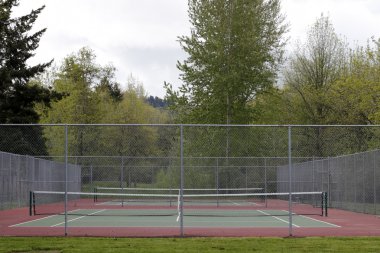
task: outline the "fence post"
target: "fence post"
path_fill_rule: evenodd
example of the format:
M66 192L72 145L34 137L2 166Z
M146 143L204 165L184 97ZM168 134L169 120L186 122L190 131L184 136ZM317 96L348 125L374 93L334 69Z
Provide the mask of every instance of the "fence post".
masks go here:
M265 156L264 161L264 193L267 193L268 192L267 183L267 160L265 159L267 159ZM267 195L264 195L265 207L267 207Z
M179 207L180 207L179 213L180 217L180 236L183 237L184 235L183 213L183 199L184 179L184 169L183 144L183 126L181 123L180 128L180 199Z
M65 225L65 236L67 236L68 223L67 210L67 206L68 198L67 194L68 190L68 127L66 123L65 126L64 130L65 136L65 152L64 150L65 156L65 200L64 209L65 217L64 221Z
M330 170L330 163L331 159L329 155L327 158L327 191L328 199L326 200L330 201L331 197L331 185Z
M217 156L216 159L216 171L215 169L216 176L215 174L216 179L215 177L216 182L216 186L217 202L217 207L219 207L219 195L218 197L219 191L219 160Z
M374 193L373 191L374 197L373 195L374 203L374 214L377 215L377 201L376 190L377 192L376 185L376 156L378 152L379 151L374 151L373 154L374 159L373 160L373 182L374 186L373 184Z
M353 176L354 184L354 211L357 211L358 210L357 205L358 207L357 198L357 172L356 174L357 165L356 167L357 154L354 154L353 159L354 157L354 167L353 165L354 171L354 178Z
M289 236L292 236L292 228L293 224L292 219L292 155L291 150L292 146L291 137L291 126L288 126L288 154L289 174Z
M364 214L366 211L366 205L367 207L366 203L365 198L366 193L365 195L366 190L365 177L365 173L366 169L365 164L365 156L369 155L368 154L368 152L362 154L362 167L363 169L362 178L363 176L362 181L363 184L362 189L362 205L363 209L362 210Z

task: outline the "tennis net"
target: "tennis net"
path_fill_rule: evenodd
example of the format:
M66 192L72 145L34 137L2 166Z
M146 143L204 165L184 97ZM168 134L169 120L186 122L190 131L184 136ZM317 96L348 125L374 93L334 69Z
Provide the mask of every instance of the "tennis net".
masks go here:
M195 202L200 201L204 203L214 203L218 205L223 203L223 198L221 194L231 194L254 193L263 192L264 188L187 188L183 189L183 194L197 195L212 194L206 198L206 197L201 200L194 198L186 198L185 201L188 202ZM177 188L129 188L107 187L94 187L94 193L103 192L119 193L136 194L143 194L141 195L150 194L160 194L165 195L167 194L172 195L181 194L181 189ZM264 202L265 198L262 196L256 196L255 201L258 202ZM94 201L98 203L98 196L96 193L94 196ZM171 205L172 201L172 198L166 198ZM244 201L243 196L240 196L240 201ZM116 202L120 202L120 200L115 199ZM252 201L252 197L251 199L246 201Z
M174 194L164 194L120 193L116 193L98 192L94 193L84 192L67 192L67 202L65 192L49 191L34 191L30 193L30 215L49 215L58 214L81 215L108 215L112 216L117 215L124 216L180 216L182 211L182 215L187 216L255 216L265 214L265 210L279 211L276 215L289 215L284 211L291 209L295 214L312 215L327 215L327 194L324 192L294 192L290 195L289 193L225 193L213 194L209 193L199 194L178 193ZM108 210L97 213L90 210ZM260 199L266 199L265 203ZM288 201L291 196L292 201Z

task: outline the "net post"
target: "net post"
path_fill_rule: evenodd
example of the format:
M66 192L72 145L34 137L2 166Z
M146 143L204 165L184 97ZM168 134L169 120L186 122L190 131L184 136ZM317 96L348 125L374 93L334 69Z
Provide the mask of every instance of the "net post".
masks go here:
M32 216L33 215L32 211L33 207L33 193L31 190L29 193L29 216Z
M91 163L90 168L90 183L91 187L94 187L93 182L93 166Z
M324 216L324 208L325 202L324 198L325 198L324 192L322 192L321 195L321 216Z
M169 205L171 208L172 204L172 197L170 197L169 200ZM172 187L170 186L169 190L169 194L172 195Z
M94 192L93 201L96 202L97 202L97 187L94 187L93 192Z
M33 211L33 215L36 215L36 199L34 191L32 194L32 201Z
M324 205L325 203L324 208L324 213L327 218L328 214L328 193L326 192L324 192L324 203L325 201Z

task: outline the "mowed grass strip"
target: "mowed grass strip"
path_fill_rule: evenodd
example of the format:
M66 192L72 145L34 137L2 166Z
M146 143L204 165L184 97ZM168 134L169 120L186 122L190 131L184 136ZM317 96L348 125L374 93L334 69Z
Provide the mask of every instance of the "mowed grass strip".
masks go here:
M31 252L35 253L82 252L97 252L101 253L114 252L160 252L164 253L177 252L265 252L305 252L309 253L314 252L375 252L380 252L380 237L352 237L336 238L332 237L326 238L317 237L303 238L84 238L70 237L66 238L48 237L2 237L0 240L0 252Z

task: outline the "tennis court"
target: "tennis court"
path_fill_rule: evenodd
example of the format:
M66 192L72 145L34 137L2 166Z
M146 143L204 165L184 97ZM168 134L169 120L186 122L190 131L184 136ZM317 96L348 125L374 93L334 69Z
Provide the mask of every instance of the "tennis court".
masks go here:
M54 138L50 139L49 155L43 154L32 156L0 152L0 161L2 185L0 220L0 236L22 235L27 236L136 236L140 237L223 236L297 236L380 235L379 202L379 150L369 150L364 152L347 148L341 140L349 129L327 127L267 126L149 125L47 125L41 127ZM318 153L310 146L315 140L313 133L324 130L329 137L324 154ZM74 133L80 133L83 146L74 141ZM150 136L150 142L142 141L144 136ZM122 133L122 137L114 138L116 133ZM337 146L329 148L333 143L341 143Z
M366 215L328 208L327 192L313 192L267 193L261 188L217 188L185 189L97 187L91 192L76 192L34 191L30 192L29 207L2 211L0 221L2 235L17 235L28 236L37 235L60 236L64 234L75 236L115 236L161 237L170 236L288 236L290 229L297 236L369 235L368 233L375 235L380 234L380 219L372 215Z
M136 231L140 230L139 236L151 236L152 229L164 236L174 230L182 230L183 234L199 229L203 230L202 235L213 233L217 230L228 232L232 235L237 234L241 231L258 231L262 229L288 229L292 218L292 228L337 228L341 226L319 219L325 217L327 211L321 206L311 204L293 203L295 210L291 216L287 210L288 201L280 198L289 197L284 194L279 194L256 193L262 189L221 189L217 191L234 193L204 193L214 190L202 189L184 189L184 195L172 194L154 194L146 192L169 192L171 189L108 189L103 188L102 191L111 190L116 191L120 193L102 192L89 193L77 192L59 192L37 191L31 193L30 219L27 221L11 224L9 228L37 230L42 228L49 229L65 229L70 231L74 229L84 229L90 234L94 232L118 230L123 229ZM296 201L313 199L323 201L321 193L294 193ZM61 201L45 204L47 199L61 197ZM71 200L65 202L64 198L66 194ZM191 194L187 192L203 192L200 194Z
M155 210L153 215L152 210L142 209L121 210L103 209L79 209L70 211L68 221L69 227L108 227L148 227L171 228L179 227L178 217L171 215L167 215L168 210L162 209ZM218 210L210 209L194 210L188 209L184 217L184 227L214 228L227 228L231 227L254 228L264 227L285 228L289 227L288 211L270 210ZM61 214L59 215L52 215L13 225L13 227L63 227L65 223L65 216ZM301 215L293 215L293 226L297 228L303 227L307 228L328 227L339 227L339 226L313 218Z

